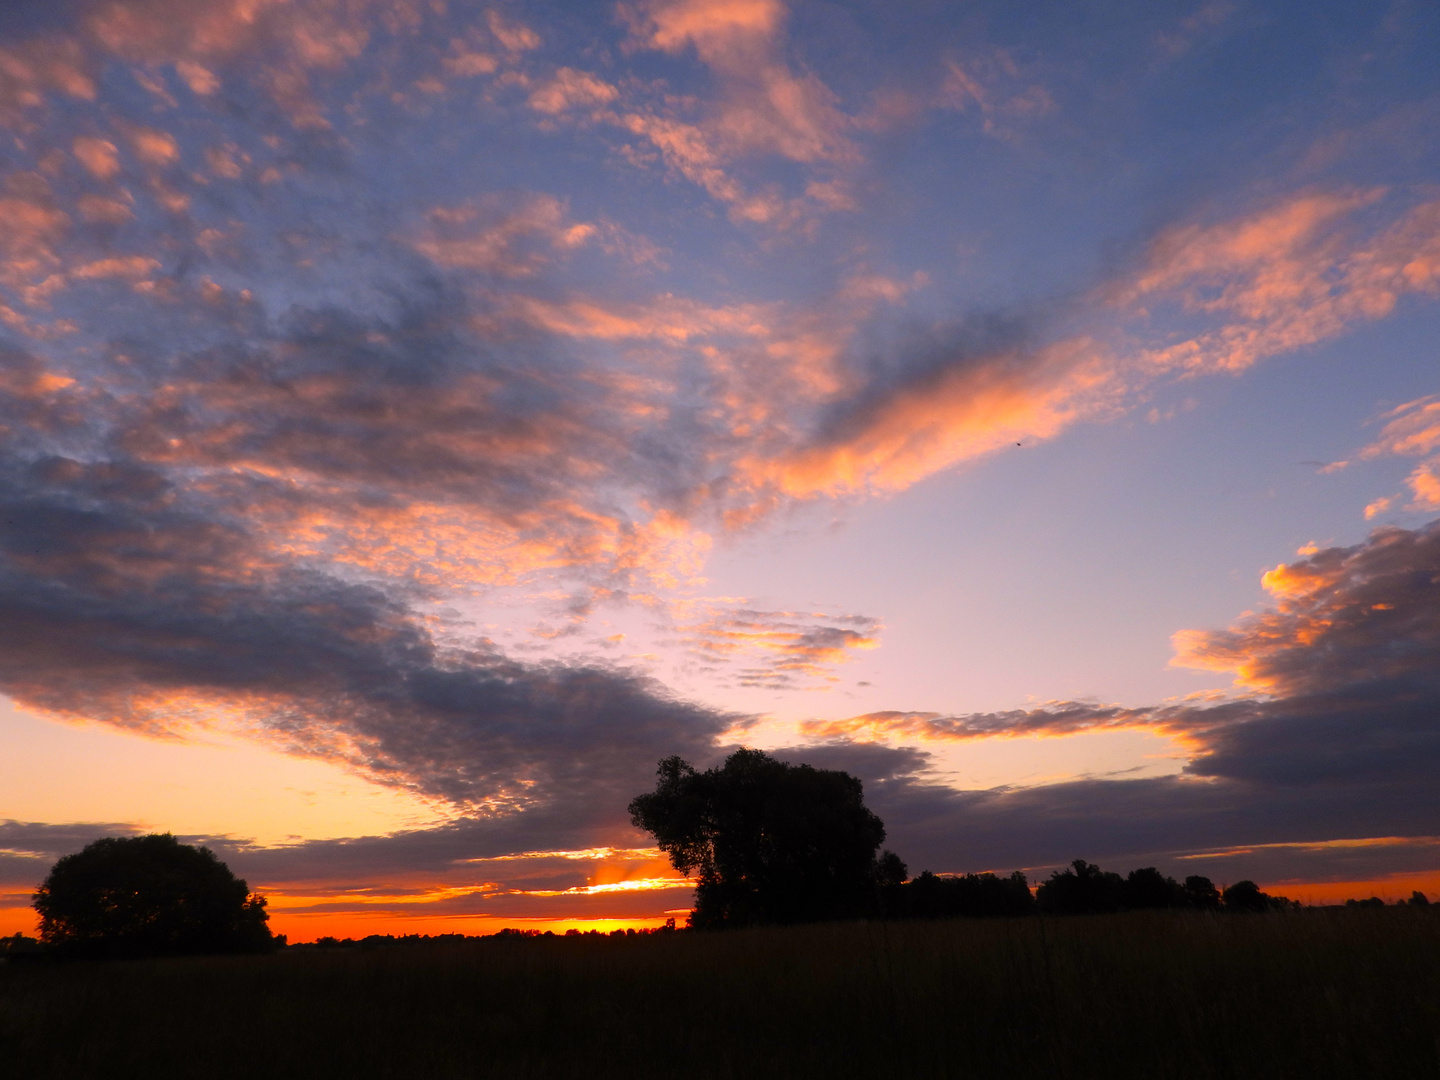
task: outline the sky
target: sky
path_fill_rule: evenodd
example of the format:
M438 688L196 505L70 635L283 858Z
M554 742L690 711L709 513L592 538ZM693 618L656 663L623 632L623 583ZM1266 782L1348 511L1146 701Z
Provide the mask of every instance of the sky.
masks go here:
M55 859L100 836L166 831L212 848L269 901L273 927L295 940L383 933L654 925L688 910L691 888L629 822L626 807L670 754L709 767L741 744L857 776L910 871L1045 873L1073 859L1259 883L1306 901L1440 889L1440 73L1440 11L1428 3L905 3L754 0L498 3L451 0L8 0L0 17L0 933L34 930L28 898Z

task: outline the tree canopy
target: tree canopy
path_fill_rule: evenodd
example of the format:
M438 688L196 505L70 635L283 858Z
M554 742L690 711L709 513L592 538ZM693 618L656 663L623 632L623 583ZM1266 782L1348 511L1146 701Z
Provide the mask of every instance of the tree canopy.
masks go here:
M877 860L876 853L886 834L882 821L864 805L862 781L844 772L784 763L758 750L740 749L719 766L700 773L678 756L659 762L656 790L633 799L629 807L633 823L651 833L677 870L698 880L690 925L705 929L771 923L786 924L867 915L873 908L879 883L905 879L905 865L889 851Z
M58 861L34 896L34 906L41 917L41 940L63 954L94 956L125 956L262 951L273 944L263 897L251 894L245 881L238 878L207 848L181 844L169 833L128 838L103 838Z
M1260 891L1253 881L1239 881L1220 892L1207 877L1196 875L1188 876L1182 884L1151 867L1135 869L1126 878L1083 860L1075 860L1069 868L1055 872L1037 888L1036 899L1040 911L1049 914L1092 914L1131 910L1170 908L1239 912L1281 910L1294 906L1294 902L1284 897L1272 897Z

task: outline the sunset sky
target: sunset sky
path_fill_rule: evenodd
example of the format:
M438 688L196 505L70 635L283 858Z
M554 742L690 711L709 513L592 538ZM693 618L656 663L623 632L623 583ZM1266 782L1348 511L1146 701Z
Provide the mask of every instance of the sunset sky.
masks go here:
M100 836L162 831L209 845L270 900L273 927L297 940L333 935L653 924L689 908L689 890L624 811L669 754L710 766L739 744L857 775L910 871L1047 871L1074 858L1261 884L1305 901L1440 890L1440 21L1434 3L1063 3L693 0L521 4L426 0L6 0L0 22L0 933L34 930L28 898L55 859Z

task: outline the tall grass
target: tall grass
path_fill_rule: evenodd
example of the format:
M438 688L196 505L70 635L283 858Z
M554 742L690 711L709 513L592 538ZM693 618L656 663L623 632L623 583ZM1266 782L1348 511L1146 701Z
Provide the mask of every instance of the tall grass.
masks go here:
M1222 917L1164 913L1072 918L824 925L786 930L473 943L369 949L294 950L271 956L0 968L0 1075L8 1077L307 1077L930 1077L1297 1077L1440 1077L1440 913L1387 909Z

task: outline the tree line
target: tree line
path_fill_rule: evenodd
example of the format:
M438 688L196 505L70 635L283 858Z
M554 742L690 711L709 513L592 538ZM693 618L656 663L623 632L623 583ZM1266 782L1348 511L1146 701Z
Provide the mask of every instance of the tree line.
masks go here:
M697 881L690 926L701 929L786 924L844 918L918 919L1096 914L1161 909L1242 913L1281 911L1300 907L1297 901L1263 892L1254 881L1242 880L1219 889L1209 878L1193 874L1180 882L1152 867L1137 868L1124 877L1079 858L1033 888L1020 870L1004 877L991 873L942 876L926 871L911 879L903 859L881 847L886 835L882 821L864 805L861 781L843 772L786 763L755 749L740 749L716 767L701 772L677 756L659 762L656 788L630 802L631 823L651 833L674 867ZM1415 893L1410 903L1426 904L1423 894Z
M1024 873L939 875L926 871L911 879L903 859L883 848L884 822L864 805L862 781L844 772L790 764L753 749L741 749L704 773L677 756L660 761L655 789L631 800L632 824L651 833L674 867L696 881L689 927L702 930L851 919L924 919L1098 914L1159 909L1244 913L1281 911L1299 907L1298 901L1267 894L1248 879L1220 888L1198 874L1178 881L1149 866L1122 876L1079 858L1032 889ZM114 957L267 951L286 943L269 930L266 903L208 849L181 844L169 833L127 838L103 838L58 861L34 896L44 949L58 956ZM0 941L0 957L20 958L33 952L34 940L18 935ZM371 935L361 945L420 943L426 936ZM491 937L506 939L554 938L552 931L506 929ZM608 937L674 932L674 920L653 931L615 930ZM1384 906L1375 897L1347 902L1352 906ZM1416 891L1408 903L1426 906L1428 898ZM353 944L325 937L319 947ZM601 935L571 930L564 937Z

